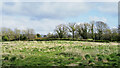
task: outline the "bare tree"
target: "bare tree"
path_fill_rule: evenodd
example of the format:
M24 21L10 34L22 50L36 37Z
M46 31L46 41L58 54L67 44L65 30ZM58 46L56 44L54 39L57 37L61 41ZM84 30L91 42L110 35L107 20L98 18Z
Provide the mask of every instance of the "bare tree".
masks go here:
M79 23L81 24L77 24L75 28L77 33L79 37L82 37L83 36L83 32L82 27L83 27L83 23Z
M87 39L87 35L90 30L89 28L90 24L86 23L82 23L78 25L76 25L76 30L78 34L78 35L83 37L83 39Z
M67 29L66 25L62 24L58 25L54 31L58 34L59 38L64 38L67 34Z
M28 29L26 30L27 32L27 36L29 40L30 40L34 39L35 35L34 36L34 32L35 34L34 29Z
M16 28L14 29L15 37L15 38L19 40L20 42L20 32L22 32L18 29Z
M98 36L99 36L99 40L101 40L103 32L107 27L107 24L101 21L98 21L94 24L96 24Z
M90 30L89 28L90 24L86 23L85 22L82 28L83 34L83 39L87 39L88 34Z
M23 36L27 37L27 40L33 40L35 38L35 34L34 29L25 29L27 30L22 30L22 32Z
M70 33L71 31L72 35L73 40L75 37L75 33L76 29L74 28L76 28L76 24L74 23L69 23L68 27L67 27Z

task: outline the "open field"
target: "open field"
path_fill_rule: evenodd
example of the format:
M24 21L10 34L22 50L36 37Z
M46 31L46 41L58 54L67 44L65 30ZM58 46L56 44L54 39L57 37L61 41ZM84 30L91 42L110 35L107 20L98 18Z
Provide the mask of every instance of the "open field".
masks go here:
M118 66L118 63L120 58L120 54L118 52L118 43L104 43L92 42L74 41L14 41L10 42L3 42L2 45L2 52L3 50L2 56L3 54L2 58L3 62L2 61L3 66L12 66L10 65L19 66L88 66L86 65L95 66Z

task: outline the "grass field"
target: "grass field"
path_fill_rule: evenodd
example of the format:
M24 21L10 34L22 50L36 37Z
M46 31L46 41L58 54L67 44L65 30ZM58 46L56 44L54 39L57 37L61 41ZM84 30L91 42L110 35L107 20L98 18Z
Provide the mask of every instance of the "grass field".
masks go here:
M89 66L118 66L119 61L120 57L120 54L118 52L118 43L104 43L92 42L74 41L13 41L9 42L3 42L2 45L2 52L3 50L2 56L3 54L2 59L3 60L2 62L3 66L12 66L10 65L17 66Z

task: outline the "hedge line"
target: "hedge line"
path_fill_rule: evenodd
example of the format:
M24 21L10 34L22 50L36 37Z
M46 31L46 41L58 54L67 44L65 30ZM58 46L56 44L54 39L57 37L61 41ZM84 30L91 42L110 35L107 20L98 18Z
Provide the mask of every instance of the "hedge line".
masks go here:
M37 39L34 40L38 41L50 41L59 40L72 41L82 41L95 42L108 42L109 43L111 41L107 40L98 40L86 39L78 39L66 38L41 38Z

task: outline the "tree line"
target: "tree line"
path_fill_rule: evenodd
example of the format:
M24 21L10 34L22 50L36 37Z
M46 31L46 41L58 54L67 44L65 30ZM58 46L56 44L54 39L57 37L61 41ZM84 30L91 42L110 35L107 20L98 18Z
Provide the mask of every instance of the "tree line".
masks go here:
M74 23L64 24L60 24L54 29L54 33L49 33L46 35L41 36L41 35L37 33L36 35L34 29L32 29L20 30L16 28L13 30L9 28L4 28L6 27L2 28L2 30L0 32L1 32L2 40L5 41L9 41L24 40L36 40L34 39L43 37L52 38L58 38L62 39L65 38L80 39L85 39L100 40L105 40L114 41L118 41L120 40L119 29L120 28L111 28L105 23L101 21L92 21L89 23Z
M66 38L81 39L86 39L101 40L105 40L114 41L118 41L120 38L120 36L118 30L120 29L116 28L111 28L105 23L101 21L92 21L89 23L78 23L80 24L76 23L62 24L61 24L57 26L56 27L54 31L55 31L57 37L60 38ZM52 37L55 35L51 34L51 38Z
M12 29L3 27L1 31L2 39L2 41L11 41L24 40L33 40L35 37L35 31L32 29L20 30L16 28L13 30Z

